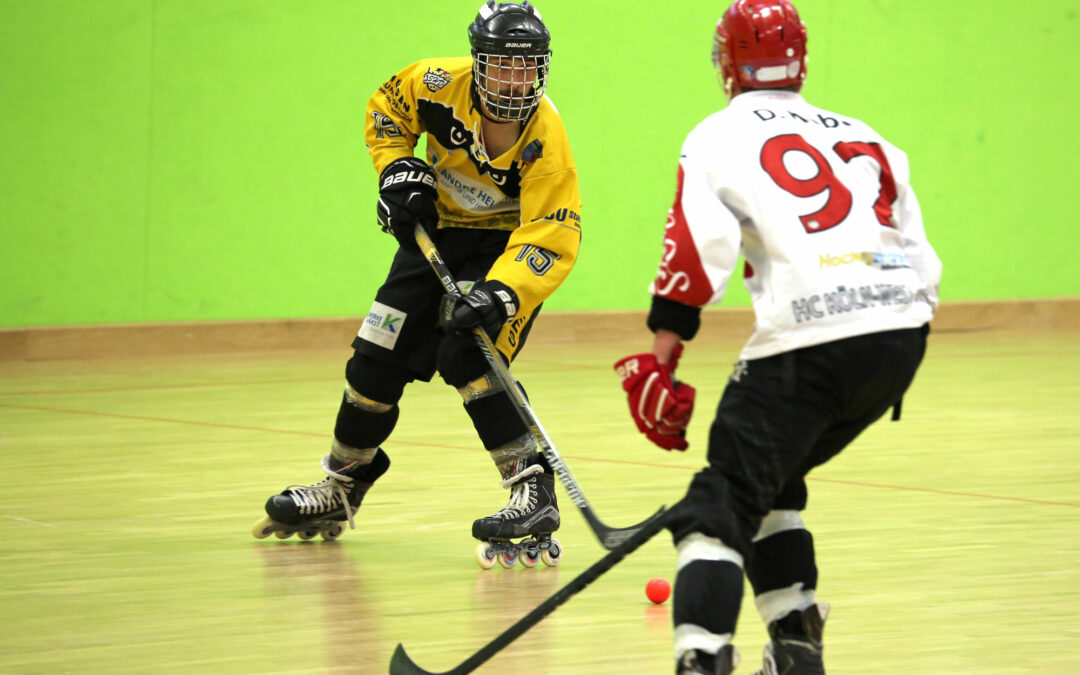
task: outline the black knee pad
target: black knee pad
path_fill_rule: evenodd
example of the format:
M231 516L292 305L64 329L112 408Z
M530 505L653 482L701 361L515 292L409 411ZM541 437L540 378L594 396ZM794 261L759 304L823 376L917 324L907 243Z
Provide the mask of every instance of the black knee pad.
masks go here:
M747 561L746 574L757 596L770 591L788 588L797 583L802 583L802 591L815 590L818 577L812 534L807 529L792 529L781 531L755 542L752 547L751 555Z
M335 424L334 435L337 440L353 448L364 449L377 447L389 437L398 420L400 409L395 403L386 412L378 412L358 407L351 402L347 393L342 399Z
M440 343L437 356L437 368L443 380L451 386L459 389L480 377L490 370L490 366L476 343L472 334L448 334Z
M400 399L405 385L412 379L406 372L394 366L380 363L356 352L346 365L346 378L352 394L347 390L343 395L336 421L334 435L340 442L357 449L375 448L387 439L395 426L400 412L397 403Z
M347 363L345 377L351 387L362 395L382 403L395 404L401 399L405 385L414 379L407 371L392 365L381 363L356 351Z
M438 370L443 380L464 394L465 388L474 389L479 382L485 390L466 397L464 405L485 448L491 450L517 439L527 433L527 428L521 420L516 405L495 377L490 365L476 344L472 335L455 335L447 336L440 345L438 356Z
M745 559L749 557L751 550L751 542L765 513L756 513L736 492L741 486L735 485L733 480L713 467L707 467L695 475L678 513L673 516L668 527L676 543L689 534L696 532L721 540L725 545L735 550Z
M528 430L520 418L515 405L503 390L490 395L463 404L485 448L489 451L504 445L526 434Z

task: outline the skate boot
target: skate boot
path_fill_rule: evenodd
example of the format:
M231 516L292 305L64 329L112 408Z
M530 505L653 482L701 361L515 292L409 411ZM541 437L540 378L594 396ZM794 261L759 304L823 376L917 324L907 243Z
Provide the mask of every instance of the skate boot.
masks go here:
M701 652L697 650L691 650L683 655L676 665L676 675L730 675L741 660L738 650L732 644L725 645L716 655Z
M550 535L560 527L560 519L552 476L537 463L504 480L502 485L511 489L511 497L506 507L494 514L477 520L473 523L472 536L481 541L476 550L477 563L484 569L491 569L497 561L504 568L512 568L519 559L524 567L533 568L541 561L548 566L556 566L561 562L562 550L559 541ZM512 539L522 537L516 544Z
M765 647L763 655L763 668L754 675L825 675L823 661L823 625L829 610L829 605L825 603L816 603L805 610L792 612L777 620L769 623L768 630L771 640Z
M323 458L322 467L328 478L313 485L292 485L281 493L270 497L265 506L267 516L256 523L252 531L254 536L261 539L273 534L282 540L296 534L301 540L309 540L320 534L326 540L334 540L343 533L345 521L354 529L353 515L359 507L365 494L376 480L389 468L390 460L381 448L376 451L371 463L359 466L351 464L332 470L330 454Z

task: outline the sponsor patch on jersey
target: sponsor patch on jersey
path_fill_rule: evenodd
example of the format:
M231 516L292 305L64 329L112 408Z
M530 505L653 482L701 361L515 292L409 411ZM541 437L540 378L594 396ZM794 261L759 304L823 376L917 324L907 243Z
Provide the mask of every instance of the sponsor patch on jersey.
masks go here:
M903 254L893 253L874 253L872 265L884 269L894 269L910 267L907 257Z
M483 183L473 179L461 172L446 168L438 170L440 186L444 188L446 195L465 211L476 214L494 213L511 210L517 204L517 200L499 194Z
M896 269L910 267L905 255L898 253L864 252L851 251L840 255L819 254L819 268L836 267L856 263L860 263L882 269Z
M536 222L541 220L545 220L562 223L566 222L570 222L580 227L581 217L576 211L568 208L560 208L540 218L536 218L529 222Z
M449 71L438 67L433 68L429 67L423 78L423 82L430 92L435 92L440 90L452 81Z
M408 122L412 120L411 113L411 105L406 99L402 92L403 81L397 75L393 75L380 87L380 91L385 97L387 102L395 114L403 121Z
M376 301L373 304L358 333L358 337L390 350L394 349L398 337L407 317L406 313Z

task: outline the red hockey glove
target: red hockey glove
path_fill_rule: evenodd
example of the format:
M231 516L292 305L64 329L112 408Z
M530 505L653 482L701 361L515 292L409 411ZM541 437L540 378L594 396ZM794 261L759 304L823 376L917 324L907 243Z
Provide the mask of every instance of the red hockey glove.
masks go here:
M615 371L621 377L623 389L627 392L631 414L639 430L653 443L666 450L685 450L689 446L684 434L692 414L696 389L689 385L674 381L673 374L683 347L681 343L675 348L670 364L660 365L653 354L645 353L629 356L615 363Z

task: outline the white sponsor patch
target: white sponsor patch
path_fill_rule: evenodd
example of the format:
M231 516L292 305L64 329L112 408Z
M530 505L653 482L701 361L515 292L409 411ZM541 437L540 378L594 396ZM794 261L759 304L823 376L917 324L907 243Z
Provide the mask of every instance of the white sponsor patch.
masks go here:
M439 169L439 183L444 189L446 194L458 205L467 211L479 214L499 212L510 210L517 205L518 200L503 195L480 182L472 179L459 172L445 169Z
M406 313L376 301L372 305L371 309L358 332L358 337L388 349L393 349L407 317Z

